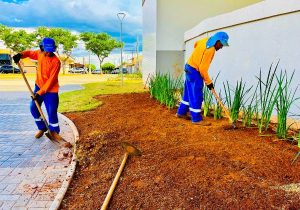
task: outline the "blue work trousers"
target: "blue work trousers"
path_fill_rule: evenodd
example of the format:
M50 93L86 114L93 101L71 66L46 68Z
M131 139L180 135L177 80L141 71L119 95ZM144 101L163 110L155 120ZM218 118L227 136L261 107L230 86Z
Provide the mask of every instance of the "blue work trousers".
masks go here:
M48 92L42 95L41 95L38 101L40 105L40 107L44 101L45 105L48 115L49 127L50 131L54 131L58 133L60 132L60 128L59 127L57 111L59 103L59 98L58 93L54 93ZM30 104L30 109L31 113L35 120L35 122L39 130L47 130L46 126L38 110L34 101L32 100ZM36 93L40 88L36 85L35 84L35 88L34 93Z
M198 71L194 68L187 64L185 65L186 79L184 85L184 91L182 99L179 107L177 113L180 115L186 115L188 111L190 111L192 122L197 122L202 121L201 111L201 107L203 99L203 83L204 85L203 79Z

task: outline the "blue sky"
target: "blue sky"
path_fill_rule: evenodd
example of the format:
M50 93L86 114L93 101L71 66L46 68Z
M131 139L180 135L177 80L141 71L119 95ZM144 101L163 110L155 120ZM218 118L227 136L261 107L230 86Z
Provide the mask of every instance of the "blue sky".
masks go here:
M126 13L126 16L123 22L123 40L125 43L125 51L129 51L135 48L137 35L140 43L139 47L141 50L142 32L142 15L141 0L0 0L0 23L10 27L34 28L39 26L54 27L60 27L79 32L87 31L96 32L106 32L119 40L120 32L120 23L117 17L117 13L121 11Z

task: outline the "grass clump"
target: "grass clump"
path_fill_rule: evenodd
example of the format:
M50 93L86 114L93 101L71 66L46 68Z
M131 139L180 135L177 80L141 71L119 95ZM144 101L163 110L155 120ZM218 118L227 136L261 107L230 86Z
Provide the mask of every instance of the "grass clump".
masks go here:
M228 107L232 123L236 123L238 119L240 110L241 110L242 105L244 102L245 96L248 94L252 87L251 87L248 89L246 89L246 83L243 83L242 79L239 81L237 81L236 86L234 91L230 89L230 87L228 81L226 83L223 83L225 94L226 103Z
M269 125L271 116L273 112L278 96L277 85L275 80L276 76L275 77L278 66L279 62L278 62L273 71L272 66L273 64L270 66L266 80L263 80L262 75L262 73L261 69L258 77L257 75L257 77L259 84L259 102L260 118L258 119L258 123L259 133L262 133L263 130L267 130Z
M182 93L183 89L183 85L182 81L181 76L176 78L172 78L170 74L165 74L157 73L153 78L153 76L150 78L149 87L150 92L151 96L157 100L162 104L165 104L168 108L172 108L175 107L178 101L178 90Z
M209 113L211 109L213 106L212 101L213 95L211 91L207 88L207 87L206 85L203 89L203 116L206 117Z
M214 118L215 120L223 118L222 117L222 106L216 101L215 105L214 103L214 108L213 112L214 114ZM221 99L221 93L220 91L219 96Z
M253 118L256 118L257 121L258 117L258 104L257 93L258 85L260 84L257 84L256 88L253 95L252 95L245 101L249 101L250 97L251 98L250 103L246 105L247 102L244 103L242 109L243 111L243 115L242 119L244 126L249 127L251 127Z
M278 77L276 74L276 76L278 87L277 91L278 99L276 102L277 116L277 134L278 138L282 138L285 139L287 138L287 134L289 127L287 127L287 119L289 111L291 106L295 101L299 99L299 97L295 99L295 93L296 95L297 87L294 91L290 90L290 86L295 72L294 71L290 77L289 78L286 71L281 71Z
M211 109L215 110L216 108L212 102L213 100L213 95L211 91L211 90L208 89L207 86L204 86L203 91L203 115L204 117L208 116L208 113L209 115ZM217 80L219 76L220 72L217 75L215 80L214 83L215 85L217 82Z

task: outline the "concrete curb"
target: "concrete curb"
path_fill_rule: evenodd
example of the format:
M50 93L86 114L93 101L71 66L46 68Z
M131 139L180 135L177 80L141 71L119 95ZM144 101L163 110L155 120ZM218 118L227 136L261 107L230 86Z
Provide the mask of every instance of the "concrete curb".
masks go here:
M76 151L76 144L79 138L79 134L77 129L73 122L70 119L63 115L59 113L57 114L62 118L68 123L71 128L73 132L75 143L73 146L73 155L66 177L63 182L61 187L59 191L51 205L49 209L52 210L57 210L60 206L60 205L69 186L74 174L77 162Z

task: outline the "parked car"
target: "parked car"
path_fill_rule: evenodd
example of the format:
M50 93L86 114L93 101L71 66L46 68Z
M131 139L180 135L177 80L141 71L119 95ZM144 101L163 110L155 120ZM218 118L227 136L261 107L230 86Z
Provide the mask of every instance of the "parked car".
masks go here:
M4 65L0 67L0 73L20 73L20 70L18 68L14 67L11 65Z
M100 69L97 69L93 71L92 70L92 74L101 74L101 73Z
M88 72L83 68L73 68L69 70L69 73L78 73L85 74Z
M114 70L110 73L115 74L119 74L120 72L120 68L118 68ZM127 74L128 72L127 68L123 68L123 74Z
M119 74L119 70L118 69L114 69L116 70L111 71L111 74Z

